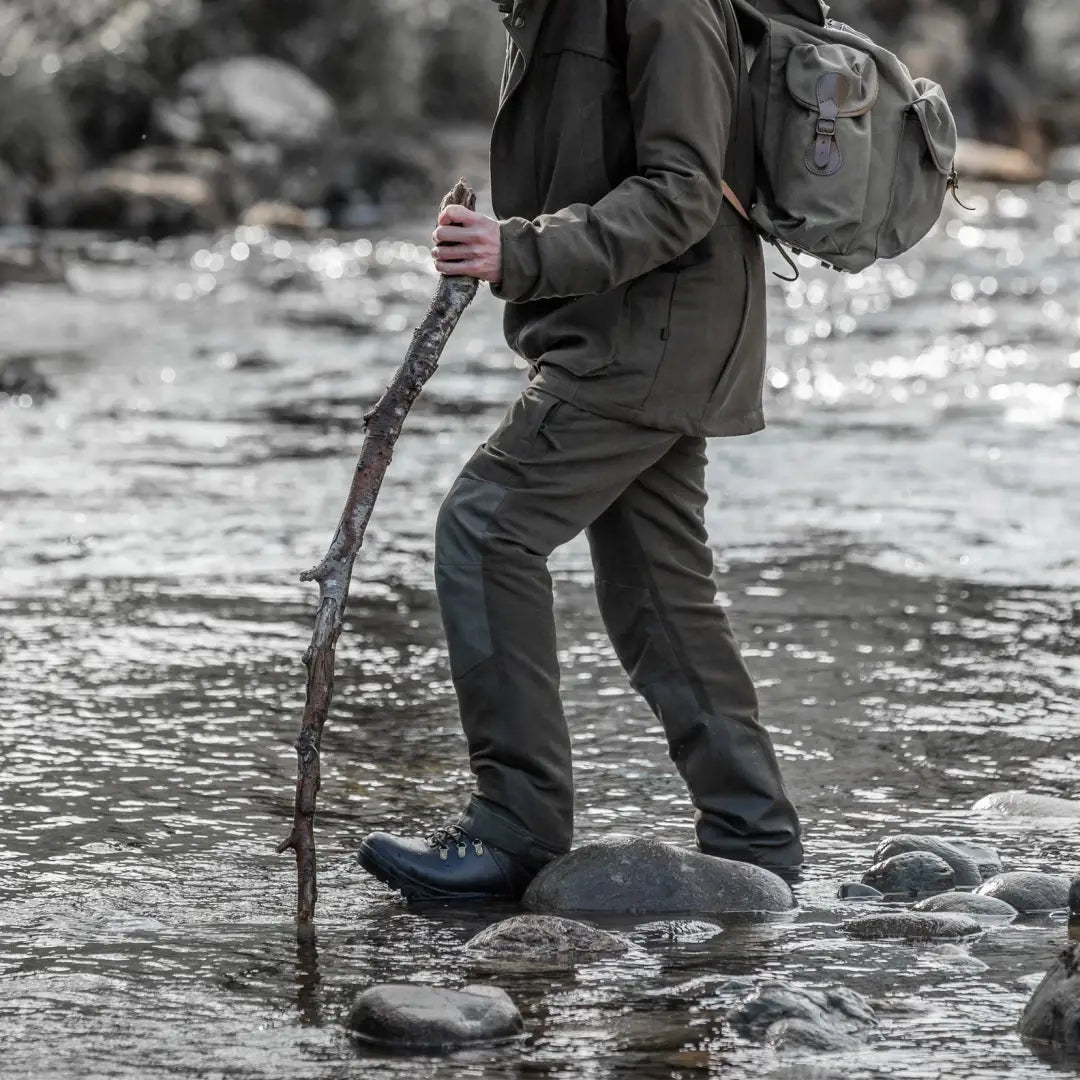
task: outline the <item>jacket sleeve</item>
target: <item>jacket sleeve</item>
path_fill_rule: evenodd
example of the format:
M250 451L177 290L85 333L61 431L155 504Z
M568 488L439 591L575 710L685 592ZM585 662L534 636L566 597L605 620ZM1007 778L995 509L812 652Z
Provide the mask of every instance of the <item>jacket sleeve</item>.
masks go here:
M724 157L737 86L736 72L728 48L726 27L715 0L628 0L626 29L629 43L626 65L626 80L637 155L637 171L594 205L581 203L529 220L515 216L500 223L503 280L492 289L496 296L512 302L605 292L681 255L710 231L721 211Z

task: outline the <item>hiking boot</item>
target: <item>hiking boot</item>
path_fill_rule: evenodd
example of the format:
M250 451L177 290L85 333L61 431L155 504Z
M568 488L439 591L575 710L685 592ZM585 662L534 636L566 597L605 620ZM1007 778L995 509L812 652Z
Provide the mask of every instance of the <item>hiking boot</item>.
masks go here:
M763 863L751 857L741 857L730 852L722 853L706 849L699 844L698 849L701 853L712 856L755 865L772 873L781 878L790 886L800 883L803 879L803 867L802 863L782 864Z
M423 840L399 837L383 832L372 833L361 842L358 855L361 866L383 883L401 892L407 901L442 900L465 901L488 900L517 900L537 871L510 854L470 835L459 826L445 826Z

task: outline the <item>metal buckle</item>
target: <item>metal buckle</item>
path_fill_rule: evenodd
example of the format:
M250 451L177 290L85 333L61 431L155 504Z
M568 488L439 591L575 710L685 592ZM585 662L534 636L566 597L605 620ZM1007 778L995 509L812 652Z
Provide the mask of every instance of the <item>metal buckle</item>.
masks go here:
M817 134L825 136L834 136L836 128L836 120L824 117L819 117L816 123L816 130Z

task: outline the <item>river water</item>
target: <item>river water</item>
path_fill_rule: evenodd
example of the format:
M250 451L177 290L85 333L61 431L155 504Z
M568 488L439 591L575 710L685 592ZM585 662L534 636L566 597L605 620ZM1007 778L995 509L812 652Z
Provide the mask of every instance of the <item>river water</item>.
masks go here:
M441 908L411 911L356 867L356 842L376 826L424 831L457 811L469 783L432 588L433 515L462 462L497 421L523 380L500 340L498 303L482 291L407 424L358 563L324 749L317 940L296 944L293 858L272 853L291 816L294 754L315 591L296 578L320 558L334 528L360 442L360 416L386 383L433 288L422 222L387 235L306 242L253 230L151 245L58 235L44 244L67 283L8 286L0 295L4 355L33 354L58 395L0 397L0 1075L6 1078L550 1077L1037 1078L1052 1072L1014 1033L1021 1006L1067 934L1049 917L992 929L964 949L850 941L838 925L856 907L835 899L837 884L858 878L882 835L903 830L951 835L998 845L1009 868L1080 870L1076 823L1002 819L970 811L979 796L1004 788L1080 797L1080 469L1080 185L973 194L974 213L953 209L915 254L852 278L808 269L796 285L773 287L767 432L712 444L710 524L721 582L805 825L810 869L793 919L704 935L630 925L631 955L565 969L476 967L462 944L505 911ZM578 841L625 832L689 843L691 816L655 722L627 686L599 625L584 546L575 542L553 560L579 791ZM445 1059L390 1057L354 1047L342 1023L356 989L396 979L451 986L490 980L508 989L527 1017L524 1043ZM722 1021L738 983L768 976L810 986L842 982L874 1000L881 1031L863 1051L792 1060L738 1038Z

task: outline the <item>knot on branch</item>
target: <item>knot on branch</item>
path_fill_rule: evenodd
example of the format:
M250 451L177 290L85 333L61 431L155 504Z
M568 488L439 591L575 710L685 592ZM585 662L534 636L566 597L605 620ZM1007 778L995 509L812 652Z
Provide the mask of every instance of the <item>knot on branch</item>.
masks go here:
M440 206L441 210L452 204L462 205L471 210L475 210L477 196L465 178L460 178L456 185L444 197Z

